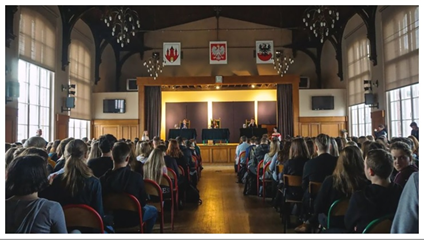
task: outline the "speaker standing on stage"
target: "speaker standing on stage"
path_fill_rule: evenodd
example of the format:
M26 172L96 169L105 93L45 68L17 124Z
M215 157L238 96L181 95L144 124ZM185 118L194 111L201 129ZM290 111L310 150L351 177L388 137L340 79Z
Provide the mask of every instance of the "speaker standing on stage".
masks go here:
M251 118L250 122L247 127L250 128L257 128L257 126L255 122L255 119L253 118Z
M180 126L180 129L188 129L189 127L187 123L187 119L184 119Z

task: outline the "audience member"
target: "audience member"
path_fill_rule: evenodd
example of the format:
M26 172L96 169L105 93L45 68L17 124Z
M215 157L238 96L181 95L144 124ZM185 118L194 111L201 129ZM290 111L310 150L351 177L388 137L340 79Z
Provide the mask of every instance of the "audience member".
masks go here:
M6 233L67 233L64 213L59 203L38 197L38 192L48 186L46 167L46 161L40 157L35 155L29 155L16 158L9 166L6 176L6 190L10 192L13 196L6 200Z
M337 157L339 156L339 149L336 141L335 138L330 138L330 155Z
M402 186L403 187L406 183L413 172L417 172L418 168L414 165L412 160L413 160L412 152L410 148L406 143L398 141L399 142L392 143L390 147L390 150L394 160L394 168L396 169L397 173L395 177L394 178L394 182Z
M402 187L390 181L390 176L393 169L393 158L387 150L379 149L368 151L365 158L364 165L365 174L367 178L372 183L364 188L366 189L354 192L350 200L349 206L344 218L347 232L362 232L370 222L376 219L390 214L394 215L398 206L398 202L402 192Z
M99 149L100 147L102 153L101 157L92 159L89 160L87 164L89 168L93 171L94 176L98 178L100 177L109 170L113 168L112 153L112 148L114 144L117 140L114 136L110 134L105 134L107 135L102 135L99 140Z
M56 152L58 156L58 161L57 159L56 164L53 170L53 172L57 172L64 168L65 162L65 153L66 145L71 141L75 139L73 138L65 138L67 139L63 139L58 146Z
M95 140L91 142L91 147L89 155L87 160L89 161L89 160L101 157L102 153L100 148L99 147L99 141Z
M418 233L419 228L418 223L418 208L419 202L418 198L419 186L419 176L418 172L414 172L416 173L412 173L405 186L401 195L396 213L392 224L391 233Z
M143 167L143 175L144 179L149 179L155 181L156 183L160 185L162 181L163 174L167 174L167 168L164 159L165 152L158 148L156 148L150 154L148 159L145 163Z
M416 122L412 122L410 125L411 129L412 127L411 133L410 135L414 136L418 141L419 139L419 128Z

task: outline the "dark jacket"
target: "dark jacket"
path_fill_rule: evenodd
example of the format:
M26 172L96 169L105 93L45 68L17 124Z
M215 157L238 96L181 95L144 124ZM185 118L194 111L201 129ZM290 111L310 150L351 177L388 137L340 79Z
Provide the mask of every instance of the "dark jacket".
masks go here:
M362 232L371 221L389 214L395 214L402 191L402 187L394 183L391 183L388 188L373 184L367 186L364 190L355 192L351 197L349 207L345 215L345 220L346 229L350 232Z
M171 168L177 175L178 179L179 178L179 174L178 167L176 160L176 159L173 158L168 155L167 154L164 158L166 166L168 167L166 168Z
M100 178L102 189L103 197L110 193L127 193L132 195L136 197L139 201L141 206L144 207L146 203L147 195L145 189L143 177L142 175L136 172L131 171L130 167L121 168L114 170L110 170Z
M100 157L98 158L90 159L87 164L91 169L96 177L99 178L104 175L107 171L113 168L113 161L111 157Z
M66 159L63 158L59 159L56 163L55 168L54 166L53 172L56 172L63 168L65 164L65 160Z
M310 160L304 165L302 185L302 188L306 191L308 190L309 184L310 181L319 182L323 182L326 176L332 175L332 174L335 168L337 161L338 158L331 155L327 153L323 153L317 157Z
M264 160L265 154L269 152L270 150L270 146L267 144L260 144L262 145L258 145L255 150L255 161L254 163L256 167L260 161L263 160Z
M54 201L59 202L63 206L69 204L84 204L88 205L97 211L102 217L104 216L102 198L102 193L100 181L94 176L84 179L84 187L78 191L78 194L74 196L64 187L64 183L62 179L63 173L58 175L54 178L53 183L46 189L40 192L38 196Z
M415 130L411 130L411 135L414 136L418 141L419 139L419 129Z
M289 160L284 163L283 174L299 176L302 176L303 174L304 166L309 159L308 158L304 158L298 157L299 158L294 158Z
M418 168L414 165L409 165L397 173L395 177L393 182L400 185L400 186L404 187L409 178L412 173L417 172L418 172Z
M180 145L179 147L183 154L186 162L186 167L187 165L191 168L189 169L193 169L195 168L195 164L192 160L192 153L190 149L183 145Z

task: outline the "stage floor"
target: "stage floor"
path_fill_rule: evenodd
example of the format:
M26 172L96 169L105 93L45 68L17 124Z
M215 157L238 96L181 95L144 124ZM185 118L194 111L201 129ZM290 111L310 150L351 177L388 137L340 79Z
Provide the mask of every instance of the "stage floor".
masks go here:
M236 143L230 143L226 144L224 143L222 144L209 145L205 144L198 144L199 147L201 152L202 160L203 163L220 164L228 163L229 164L234 164L235 160L235 155L236 147L240 144Z

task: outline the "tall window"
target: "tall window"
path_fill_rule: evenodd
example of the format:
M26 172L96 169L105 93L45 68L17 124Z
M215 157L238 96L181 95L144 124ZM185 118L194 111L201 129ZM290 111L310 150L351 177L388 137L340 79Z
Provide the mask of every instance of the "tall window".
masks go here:
M364 104L360 104L349 107L349 120L350 118L351 129L349 135L358 137L363 136L372 135L372 125L370 111L371 113L370 107Z
M369 47L369 42L365 35L366 28L364 25L348 38L347 42L348 46L347 56L348 68L348 96L349 112L350 116L349 120L350 126L350 136L360 136L371 135L372 130L370 113L371 115L371 110L368 106L364 105L364 80L370 80L371 75L370 72Z
M68 137L72 137L76 139L80 139L84 137L88 137L86 138L90 139L90 121L74 119L71 118L69 121L69 130Z
M19 25L19 52L18 73L18 80L20 84L20 96L18 100L18 140L25 139L35 135L38 128L43 129L43 136L46 140L50 140L51 130L51 102L52 96L51 85L54 78L54 72L56 60L55 51L55 33L53 25L40 13L31 9L25 7L21 7L21 13Z
M18 140L27 139L32 136L35 136L37 129L41 128L43 132L43 136L48 142L50 139L50 133L51 113L50 109L51 103L51 94L50 87L54 77L54 73L48 70L22 60L19 60L19 66L18 64L19 73L18 77L20 85L20 95L18 99Z
M75 119L86 120L91 120L91 91L92 67L90 54L87 48L81 41L77 40L72 40L70 48L70 53L69 76L70 74L69 82L76 85L75 92L75 108L70 110L70 117Z
M409 136L411 132L410 123L414 121L419 125L419 91L418 84L413 85L405 87L387 92L387 96L389 105L390 113L390 137L404 137Z

